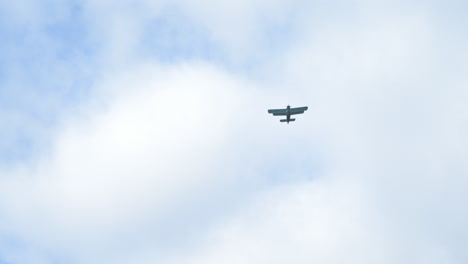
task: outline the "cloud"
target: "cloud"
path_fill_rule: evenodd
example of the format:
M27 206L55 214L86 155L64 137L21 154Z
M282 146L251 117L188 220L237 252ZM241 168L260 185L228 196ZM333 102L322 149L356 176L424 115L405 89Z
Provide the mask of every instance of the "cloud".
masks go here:
M82 11L90 43L99 43L96 56L100 63L90 66L100 69L93 79L89 96L64 116L51 133L52 146L35 160L2 169L0 175L0 251L3 260L14 263L44 263L63 262L90 263L208 263L361 262L404 263L464 263L468 257L465 252L466 228L466 145L467 124L465 61L467 54L458 43L467 42L456 29L446 30L451 21L432 4L422 8L409 4L359 1L336 7L317 0L310 4L262 1L199 5L185 0L170 5L165 2L124 2L94 1L83 3ZM156 20L170 18L169 10L184 18L184 22L173 27L208 45L213 45L230 54L221 60L210 60L201 56L160 63L158 57L141 58L135 47L140 47L145 31ZM309 105L309 111L288 127L266 114L266 109L285 105ZM265 37L273 25L285 25L289 39L273 52ZM229 64L249 65L254 55L264 53L251 66L265 66L236 71ZM171 44L173 34L162 34ZM159 31L150 31L157 40Z
M359 182L343 181L342 176L353 176L348 175L338 175L339 181L316 181L312 183L304 183L281 187L260 195L247 209L243 211L242 216L222 225L208 235L203 248L199 248L190 256L173 263L215 263L223 260L229 263L282 263L289 261L300 263L308 263L312 261L335 263L341 263L346 260L351 263L373 262L390 263L405 261L441 263L449 260L446 255L428 241L422 241L410 250L405 249L413 245L400 240L400 234L394 236L388 231L393 225L374 212L367 191L361 188Z
M152 222L157 220L160 211L170 210L170 204L203 195L201 190L232 181L236 171L222 172L225 167L229 168L232 157L221 153L230 149L232 134L228 128L237 105L242 100L236 83L215 70L200 66L201 69L159 70L155 68L140 70L121 79L113 80L107 84L118 90L133 86L139 87L139 91L118 97L99 114L91 113L85 114L62 129L56 138L52 154L40 161L38 166L30 170L2 176L3 209L7 216L4 223L9 231L43 244L52 251L57 247L73 251L84 247L86 252L99 244L90 243L86 246L86 241L102 237L104 245L114 240L113 232L119 229L124 233L134 228L136 233L145 232L143 226L152 227ZM65 242L70 236L76 239ZM164 77L154 78L153 74L159 75ZM217 90L218 86L224 86L223 90Z

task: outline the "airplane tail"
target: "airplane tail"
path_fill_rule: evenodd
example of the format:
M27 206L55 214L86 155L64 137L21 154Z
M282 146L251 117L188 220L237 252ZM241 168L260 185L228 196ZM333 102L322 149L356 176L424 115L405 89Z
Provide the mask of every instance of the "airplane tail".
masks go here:
M281 119L280 122L287 122L287 119ZM296 121L294 120L296 119L292 118L288 121L291 122Z

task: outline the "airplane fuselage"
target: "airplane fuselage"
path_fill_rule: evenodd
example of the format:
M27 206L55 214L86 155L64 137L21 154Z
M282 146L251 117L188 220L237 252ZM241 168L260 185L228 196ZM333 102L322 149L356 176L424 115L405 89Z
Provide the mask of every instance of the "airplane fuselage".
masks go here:
M286 114L287 124L289 124L291 115L290 106L288 105L286 109Z

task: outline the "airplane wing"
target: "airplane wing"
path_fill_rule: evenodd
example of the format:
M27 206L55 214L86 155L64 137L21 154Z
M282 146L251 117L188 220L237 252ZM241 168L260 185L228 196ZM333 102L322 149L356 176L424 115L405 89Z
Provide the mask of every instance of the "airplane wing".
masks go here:
M275 115L273 116L283 116L287 115L286 110L287 109L270 109L269 108L268 113Z
M291 108L290 111L291 115L302 114L309 108L306 106L304 107Z

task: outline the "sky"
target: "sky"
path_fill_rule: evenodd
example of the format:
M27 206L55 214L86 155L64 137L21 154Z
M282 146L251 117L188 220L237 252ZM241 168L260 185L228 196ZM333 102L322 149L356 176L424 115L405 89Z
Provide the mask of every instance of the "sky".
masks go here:
M468 139L468 32L467 4L463 1L277 0L200 1L186 0L85 0L1 1L0 7L0 263L143 263L183 264L242 263L467 263L468 221ZM307 105L310 109L290 124L280 123L279 118L268 115L266 109Z

